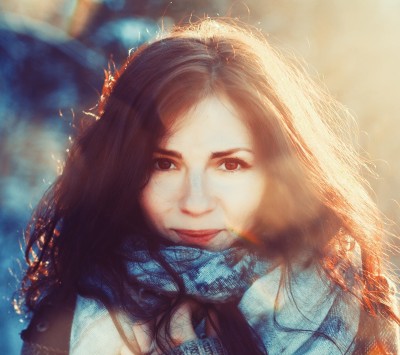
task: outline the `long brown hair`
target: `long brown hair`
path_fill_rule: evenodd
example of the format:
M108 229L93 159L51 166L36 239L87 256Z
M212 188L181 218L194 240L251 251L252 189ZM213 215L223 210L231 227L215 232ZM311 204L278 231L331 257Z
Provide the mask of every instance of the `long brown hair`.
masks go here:
M113 306L102 291L89 289L81 280L82 270L102 270L105 282L129 312L139 312L127 304L124 263L117 252L127 237L135 234L146 235L149 249L156 250L162 238L146 222L139 201L140 192L150 176L152 153L170 123L208 95L223 95L234 105L253 134L258 149L264 157L268 183L264 200L257 217L257 227L252 231L269 256L282 258L288 266L295 255L307 249L333 282L360 299L360 304L370 315L382 315L399 322L389 298L388 284L382 277L386 272L382 264L383 232L380 213L368 194L363 174L369 168L347 141L341 138L351 117L347 111L324 91L318 88L301 69L281 57L257 30L240 25L231 20L205 20L178 29L134 51L120 71L108 72L96 116L75 139L61 174L38 206L27 231L26 257L28 268L22 284L27 309L34 312L48 296L60 289L69 294L79 294L99 299L112 310ZM254 343L253 334L232 304L215 310L223 321L219 336L230 354L261 351ZM353 284L348 283L336 266L346 264L361 269ZM176 303L172 302L166 313L171 312Z

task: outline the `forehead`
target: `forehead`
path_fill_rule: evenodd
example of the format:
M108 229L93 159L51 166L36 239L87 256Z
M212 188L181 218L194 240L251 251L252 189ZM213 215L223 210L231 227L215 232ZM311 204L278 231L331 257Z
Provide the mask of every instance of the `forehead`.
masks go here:
M228 99L216 96L209 96L197 104L172 123L160 143L161 147L169 149L183 147L207 147L211 150L215 151L239 147L253 148L253 139L245 120L241 116Z

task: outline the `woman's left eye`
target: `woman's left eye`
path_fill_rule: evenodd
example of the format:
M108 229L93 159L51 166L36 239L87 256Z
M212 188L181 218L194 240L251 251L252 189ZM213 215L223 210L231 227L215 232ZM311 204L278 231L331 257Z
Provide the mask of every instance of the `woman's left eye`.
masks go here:
M225 171L229 171L231 172L241 170L249 167L249 164L248 164L241 160L237 159L224 159L219 166L220 169Z

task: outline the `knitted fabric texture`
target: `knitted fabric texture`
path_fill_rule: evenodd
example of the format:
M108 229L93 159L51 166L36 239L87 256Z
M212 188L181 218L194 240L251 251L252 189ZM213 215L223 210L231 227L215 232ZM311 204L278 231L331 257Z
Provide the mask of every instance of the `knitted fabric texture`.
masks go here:
M281 267L273 264L269 261L242 248L232 248L217 252L182 246L169 246L161 249L160 253L169 266L178 274L184 286L184 292L200 302L223 303L228 301L237 300L239 309L258 335L269 354L350 354L356 349L355 338L358 330L361 311L357 298L333 284L313 265L306 267L299 265L292 270L290 280L285 278ZM107 309L97 301L82 297L78 297L72 328L70 350L72 355L100 353L104 354L117 354L123 343ZM139 289L132 289L132 297L136 297L138 307L156 309L168 298L174 297L178 291L178 287L171 276L160 263L154 260L146 250L131 250L127 249L132 256L126 266L130 276L140 285ZM216 355L225 353L215 341L200 339L196 342L186 343L175 349L170 354L208 354L211 348ZM132 323L140 320L125 314L118 314L125 333L128 338L132 337ZM85 281L94 285L100 285L108 292L112 293L94 274ZM397 339L388 340L390 349L397 350Z

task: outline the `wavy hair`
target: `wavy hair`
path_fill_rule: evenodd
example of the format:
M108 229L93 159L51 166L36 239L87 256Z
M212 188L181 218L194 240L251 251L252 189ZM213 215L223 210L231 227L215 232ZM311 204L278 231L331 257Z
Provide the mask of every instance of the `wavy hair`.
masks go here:
M26 309L34 312L46 298L61 290L67 294L79 294L101 300L109 309L113 309L105 292L88 288L81 280L82 270L101 270L105 281L128 311L139 313L129 303L125 288L127 276L118 250L129 235L146 235L146 242L156 258L162 258L156 252L162 239L147 222L139 202L142 189L151 174L152 154L169 125L203 99L211 95L225 96L233 104L251 131L257 148L263 157L268 176L268 187L257 217L257 227L252 232L269 257L280 257L288 266L297 254L307 249L333 282L360 299L360 305L372 316L383 315L400 322L390 302L388 285L383 276L386 272L382 264L383 231L380 213L369 195L366 182L361 175L369 168L346 140L348 122L352 119L348 112L327 93L312 82L301 67L283 58L257 30L230 20L206 19L200 22L181 27L133 51L121 69L107 73L96 117L87 122L72 144L63 171L40 202L26 231L28 268L22 283L22 288ZM229 353L235 354L263 352L254 344L253 332L233 305L226 305L214 310L222 321L218 335ZM338 263L361 268L354 285L349 283L337 267ZM170 315L179 300L185 296L183 290L177 300L172 300L165 312ZM135 314L139 317L154 319L156 315ZM357 265L357 254L361 254L361 262Z

